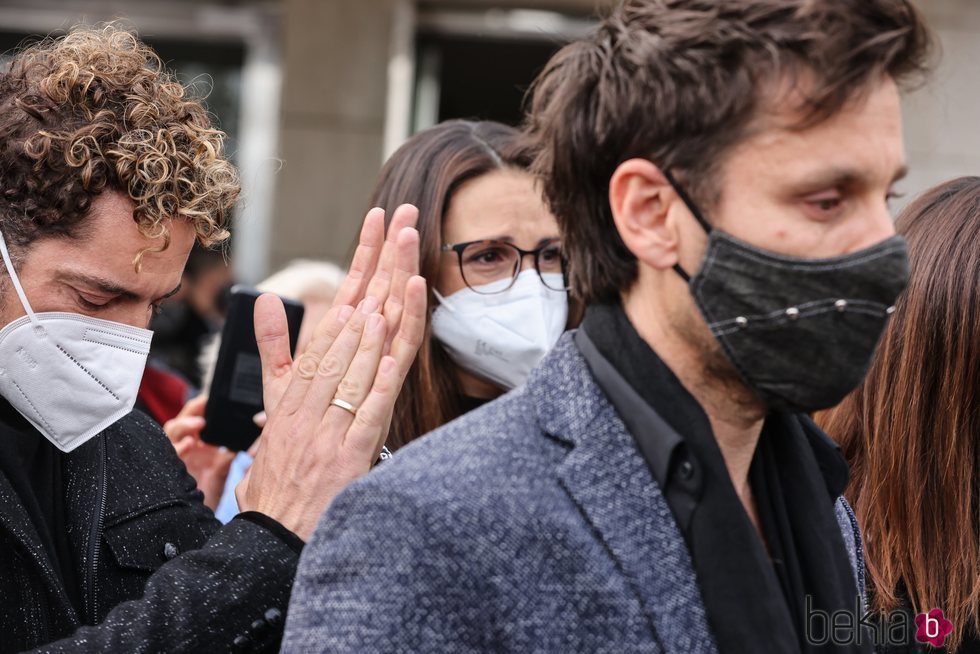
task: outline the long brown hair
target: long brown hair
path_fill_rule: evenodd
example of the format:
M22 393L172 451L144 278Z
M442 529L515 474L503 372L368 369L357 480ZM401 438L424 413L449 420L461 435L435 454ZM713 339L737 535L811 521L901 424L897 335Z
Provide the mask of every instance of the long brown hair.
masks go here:
M530 153L517 130L499 123L455 120L445 122L414 135L393 154L384 166L370 204L387 210L386 220L390 221L394 208L409 202L419 208L420 258L420 274L429 282L429 306L433 306L432 283L438 276L441 261L442 223L453 193L465 182L495 170L511 167L526 170L530 163ZM395 449L463 414L462 398L452 362L440 344L432 338L428 324L422 346L397 400L387 444L390 449Z
M897 229L908 241L912 277L886 330L865 382L837 407L817 417L824 429L840 443L853 471L847 494L855 508L867 542L867 560L877 609L894 610L903 585L916 612L941 607L955 626L949 651L954 651L967 629L980 634L980 431L980 177L964 177L931 189L909 206L897 220Z

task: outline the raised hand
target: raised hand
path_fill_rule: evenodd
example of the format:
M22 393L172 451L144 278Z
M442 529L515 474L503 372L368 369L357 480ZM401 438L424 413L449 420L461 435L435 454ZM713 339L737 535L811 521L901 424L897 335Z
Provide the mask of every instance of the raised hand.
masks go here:
M367 216L351 272L334 305L316 329L309 347L293 362L290 357L285 315L279 298L267 294L258 299L255 310L256 334L262 361L267 420L253 467L236 491L241 509L264 512L306 540L312 532L321 513L347 484L369 470L386 439L394 403L423 338L427 299L425 281L417 275L419 238L412 225L418 217L415 209L401 206L392 221L387 240L383 239L383 214L376 209Z
M385 212L377 207L366 214L360 233L358 244L347 274L333 301L332 308L357 306L368 294L380 302L387 325L386 354L399 327L403 308L406 285L411 277L418 274L418 237L409 235L399 240L403 231L416 225L419 211L412 205L401 205L395 211L385 237ZM270 321L265 337L268 356L268 367L263 361L263 392L266 411L277 404L289 382L293 364L284 317L282 321L270 315L261 319ZM316 327L308 351L316 345L319 337L337 326L331 323L329 313ZM324 351L310 351L314 356L323 357ZM277 313L270 307L270 312Z

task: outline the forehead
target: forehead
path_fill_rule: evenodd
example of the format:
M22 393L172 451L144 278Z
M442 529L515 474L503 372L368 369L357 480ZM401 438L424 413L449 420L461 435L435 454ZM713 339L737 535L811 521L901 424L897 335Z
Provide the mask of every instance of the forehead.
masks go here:
M899 91L893 80L885 79L849 101L835 114L815 124L806 125L800 112L793 108L799 106L798 97L782 95L783 101L757 118L747 138L732 150L722 168L727 188L731 182L748 183L750 178L757 181L799 178L823 174L830 170L856 172L869 181L888 183L905 162Z
M58 248L63 254L59 263L61 268L100 276L151 294L166 286L168 292L179 283L186 260L194 242L195 234L191 225L183 221L172 221L167 225L170 235L170 245L164 250L158 251L164 243L163 237L150 238L142 234L133 218L134 204L127 196L108 190L94 199L84 229L79 238L57 240L45 245ZM140 263L138 271L136 264L138 258Z
M449 242L463 242L471 240L505 237L521 240L557 236L557 222L545 204L541 192L532 175L518 170L504 169L490 172L468 181L459 187L451 198L443 222L443 238Z

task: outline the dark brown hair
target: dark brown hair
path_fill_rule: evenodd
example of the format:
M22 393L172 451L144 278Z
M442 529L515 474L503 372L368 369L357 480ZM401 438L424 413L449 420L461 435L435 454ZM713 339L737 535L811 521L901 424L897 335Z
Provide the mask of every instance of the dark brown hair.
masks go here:
M7 72L0 75L0 219L4 233L13 245L24 246L45 235L77 236L94 198L108 188L126 194L136 205L133 218L145 236L169 239L168 222L173 219L187 220L195 229L199 242L208 246L227 238L226 222L239 193L237 174L221 150L224 134L212 126L206 110L198 100L185 96L185 88L166 70L158 56L131 33L111 25L103 28L77 28L59 39L47 39L16 53Z
M453 193L465 182L492 171L509 167L527 170L531 158L517 129L498 123L455 120L445 122L416 134L398 149L385 164L370 203L387 210L386 220L390 220L396 207L406 202L419 208L420 258L420 274L429 281L429 306L433 306L432 284L438 277L441 262L442 224ZM428 324L423 344L396 402L387 444L390 449L395 449L463 414L461 396L453 365L443 347L432 338Z
M806 94L801 111L810 125L837 113L847 101L864 92L875 77L886 75L903 82L925 69L931 38L910 0L626 0L603 21L591 37L563 47L546 66L532 88L528 131L540 152L533 169L543 177L545 194L559 222L570 263L572 292L587 303L615 299L634 282L638 265L615 229L608 201L608 182L619 164L631 158L647 158L681 176L689 192L706 207L716 201L716 172L730 149L744 139L766 100L784 83Z
M956 627L949 650L953 652L967 627L980 634L980 383L980 177L964 177L936 187L918 198L898 217L897 230L907 238L911 263L911 279L885 332L865 381L838 406L818 416L821 426L840 443L853 471L846 495L855 508L867 544L866 557L877 608L892 610L898 605L899 586L904 586L916 612L941 607Z

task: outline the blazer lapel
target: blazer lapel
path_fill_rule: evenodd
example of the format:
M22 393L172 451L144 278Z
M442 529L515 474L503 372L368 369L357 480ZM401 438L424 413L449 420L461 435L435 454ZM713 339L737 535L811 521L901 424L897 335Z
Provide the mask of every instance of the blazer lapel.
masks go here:
M688 550L665 499L622 421L597 385L569 332L529 379L528 391L533 396L542 432L573 446L558 470L560 482L616 562L638 597L665 652L680 654L716 652Z

